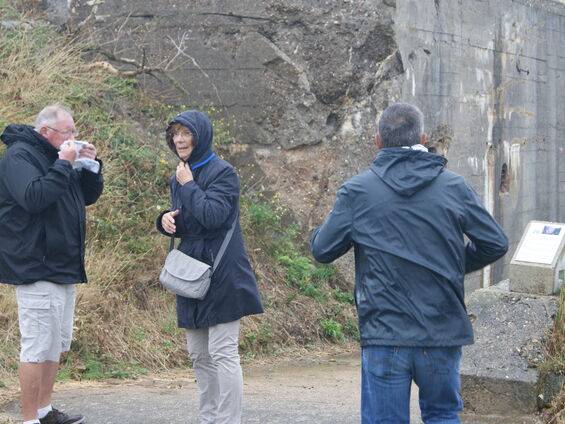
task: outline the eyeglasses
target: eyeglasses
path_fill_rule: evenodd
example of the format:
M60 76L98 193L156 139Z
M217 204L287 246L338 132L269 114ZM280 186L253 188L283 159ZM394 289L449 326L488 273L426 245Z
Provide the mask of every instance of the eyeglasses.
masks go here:
M74 129L69 129L64 131L58 130L49 126L45 126L48 128L56 132L66 136L72 135L77 136L78 134L78 130Z
M193 133L189 131L184 131L180 132L176 132L172 133L172 137L175 138L173 137L187 138L193 136Z

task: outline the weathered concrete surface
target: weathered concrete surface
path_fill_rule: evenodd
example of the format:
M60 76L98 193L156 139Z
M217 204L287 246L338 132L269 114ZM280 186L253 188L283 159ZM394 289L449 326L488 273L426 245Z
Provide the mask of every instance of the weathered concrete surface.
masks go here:
M212 104L223 107L230 117L237 118L240 126L235 130L246 143L279 144L285 148L314 144L335 134L340 124L339 108L345 103L366 98L374 83L381 62L395 52L392 16L395 10L390 1L270 1L246 0L177 2L173 0L124 2L106 0L96 1L74 0L69 25L74 28L87 19L97 28L109 27L109 31L103 34L109 49L117 49L121 56L138 58L142 48L153 65L174 58L171 62L166 62L171 75L186 89L186 93L173 89L168 82L164 92L169 101L196 108ZM176 57L176 46L184 51ZM155 80L150 78L146 82L152 85ZM119 32L115 27L125 23Z
M558 281L559 273L557 269L551 265L522 262L511 262L509 271L510 285L510 290L514 292L552 295L556 294L556 281Z
M302 362L280 363L244 368L244 410L242 423L287 424L309 423L324 424L359 424L360 374L360 362L358 353L351 356ZM192 370L185 370L182 375L149 378L131 382L116 381L112 384L104 383L78 383L76 387L66 386L64 390L58 390L54 396L54 404L62 409L86 414L88 424L142 424L165 423L197 423L197 392ZM481 416L467 413L462 415L462 423L467 424L538 424L535 415L505 417L497 416ZM411 424L421 424L417 399L417 387L413 386L412 395ZM3 420L17 420L19 409L14 401L4 413L0 412L0 423L4 424Z
M500 0L447 2L448 1L397 1L397 13L395 18L396 38L405 69L402 98L423 107L430 130L443 123L453 130L448 156L450 169L465 175L509 235L510 249L504 260L482 274L484 282L496 282L508 277L508 264L526 226L530 219L557 220L565 215L563 162L565 153L557 135L563 132L565 122L560 111L564 105L565 100L557 94L565 88L565 57L560 46L565 40L565 6L553 1Z
M554 297L509 292L507 280L493 287L474 291L467 301L468 312L472 318L475 335L475 344L464 348L464 353L461 365L462 383L462 395L467 410L483 414L496 413L502 415L525 414L534 412L537 408L539 373L536 368L543 360L542 340L551 330L558 300Z
M337 187L346 179L367 167L376 153L373 141L376 129L374 120L391 101L412 101L424 110L431 147L449 157L449 168L466 176L508 233L511 247L509 254L497 264L469 277L466 286L470 291L508 277L508 264L528 220L565 221L565 151L559 135L564 133L565 85L565 4L560 0L465 0L456 2L441 0L234 0L212 1L141 0L127 2L112 0L49 0L47 9L55 23L63 20L86 37L88 27L97 30L94 44L111 54L141 60L144 54L150 65L167 68L182 88L174 88L168 80L143 75L140 80L166 97L169 102L199 108L211 104L222 107L227 118L238 121L233 130L239 143L248 144L248 161L256 161L267 177L261 182L290 204L306 231L328 213Z

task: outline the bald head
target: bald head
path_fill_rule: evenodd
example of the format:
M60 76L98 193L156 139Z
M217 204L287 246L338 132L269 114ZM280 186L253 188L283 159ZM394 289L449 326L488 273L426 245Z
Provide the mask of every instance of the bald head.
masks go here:
M35 122L35 128L39 133L39 129L43 126L51 126L60 119L61 114L72 117L72 111L68 108L62 105L58 104L54 104L43 108L37 116Z
M67 140L73 140L76 134L76 130L71 110L64 106L56 104L44 108L38 115L35 122L35 130L40 134L54 147L58 149L63 142Z

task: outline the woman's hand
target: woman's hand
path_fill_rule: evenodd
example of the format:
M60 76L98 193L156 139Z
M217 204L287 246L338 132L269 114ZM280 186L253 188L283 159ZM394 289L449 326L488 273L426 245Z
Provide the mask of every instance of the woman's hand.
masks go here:
M177 209L177 210L166 213L162 216L161 224L163 228L166 232L170 234L174 234L176 232L175 217L180 214L180 210Z
M176 174L176 178L178 182L182 185L186 184L188 182L193 180L193 175L187 163L181 162L177 165Z

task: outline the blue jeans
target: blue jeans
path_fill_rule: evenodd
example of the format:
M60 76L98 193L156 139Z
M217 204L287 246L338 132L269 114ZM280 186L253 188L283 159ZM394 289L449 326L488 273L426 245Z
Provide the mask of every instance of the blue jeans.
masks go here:
M410 420L410 392L413 379L419 388L419 401L422 419L425 424L459 424L460 420L457 413L462 409L462 401L459 394L460 388L459 366L462 350L460 346L439 348L375 346L370 346L362 348L362 383L361 406L362 424L408 424Z

